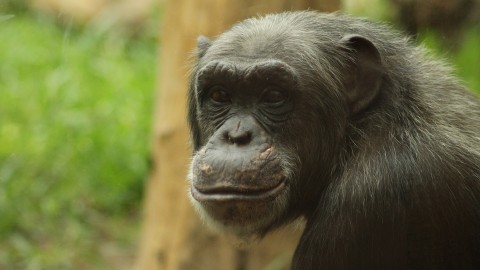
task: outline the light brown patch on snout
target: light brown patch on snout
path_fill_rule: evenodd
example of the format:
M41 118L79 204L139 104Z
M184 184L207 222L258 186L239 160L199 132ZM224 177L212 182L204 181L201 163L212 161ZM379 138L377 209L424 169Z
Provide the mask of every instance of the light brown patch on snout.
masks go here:
M202 172L201 173L208 175L212 174L213 173L213 169L211 165L205 163L198 165L198 169Z
M271 146L267 148L267 149L260 153L261 154L257 157L260 159L265 159L269 157L273 151L273 147Z

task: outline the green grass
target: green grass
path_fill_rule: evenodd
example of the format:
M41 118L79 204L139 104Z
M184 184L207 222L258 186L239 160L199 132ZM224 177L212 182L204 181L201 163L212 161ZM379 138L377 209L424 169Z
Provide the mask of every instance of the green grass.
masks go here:
M129 39L114 31L96 31L92 28L61 27L43 18L28 16L18 16L0 23L0 235L0 269L63 269L80 268L84 262L93 261L94 265L102 265L101 241L128 242L137 223L136 215L141 197L145 179L148 173L149 140L154 90L155 62L155 41L147 36L142 36L135 40ZM124 227L118 236L112 227Z

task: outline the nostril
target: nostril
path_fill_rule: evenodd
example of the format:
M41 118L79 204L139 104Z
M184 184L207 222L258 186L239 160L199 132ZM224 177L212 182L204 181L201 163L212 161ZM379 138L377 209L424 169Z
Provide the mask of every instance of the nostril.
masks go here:
M228 132L224 134L224 137L227 142L231 144L235 144L239 146L249 144L252 138L252 133L248 131L246 132Z

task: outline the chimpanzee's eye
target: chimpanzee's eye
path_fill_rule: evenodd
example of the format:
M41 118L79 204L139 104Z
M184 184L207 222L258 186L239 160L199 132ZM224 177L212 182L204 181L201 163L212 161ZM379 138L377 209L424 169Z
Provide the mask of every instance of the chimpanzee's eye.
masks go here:
M261 99L262 102L267 103L274 104L278 104L282 103L287 99L287 95L283 92L279 90L275 89L268 89L263 95Z
M218 86L214 87L210 90L209 98L213 101L217 103L230 103L230 97L226 91L221 87L216 87Z

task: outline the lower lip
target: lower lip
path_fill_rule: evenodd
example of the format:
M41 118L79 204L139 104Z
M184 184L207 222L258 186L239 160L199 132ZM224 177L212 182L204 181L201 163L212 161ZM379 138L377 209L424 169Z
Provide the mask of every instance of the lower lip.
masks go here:
M208 193L210 194L203 193L198 190L192 185L191 190L192 197L196 200L200 202L219 201L268 201L274 198L284 190L285 190L286 186L284 180L275 187L271 189L264 192L246 193L245 192L241 193Z

